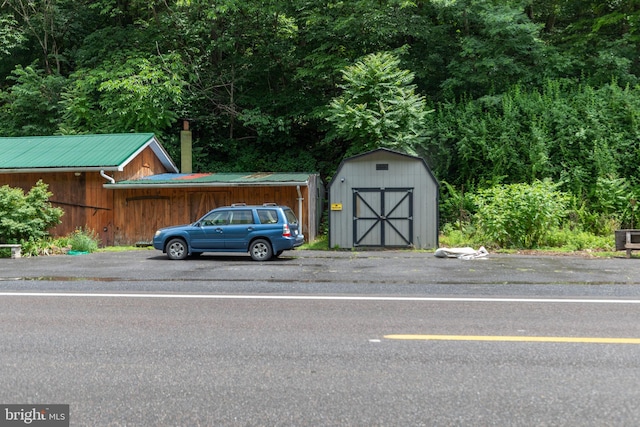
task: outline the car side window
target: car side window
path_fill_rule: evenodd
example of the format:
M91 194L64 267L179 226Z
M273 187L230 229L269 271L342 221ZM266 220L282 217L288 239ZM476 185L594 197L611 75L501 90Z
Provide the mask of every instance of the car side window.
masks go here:
M272 209L258 209L257 211L259 219L261 224L270 224L277 223L278 221L278 215L276 210Z
M298 222L297 218L293 212L289 209L285 209L284 211L287 218L288 223L296 225L298 224Z
M230 212L226 211L220 212L213 212L205 217L201 222L202 226L214 226L225 225L229 224L229 216Z
M253 224L254 222L252 212L251 210L236 210L231 213L231 219L230 224L234 225L241 224Z

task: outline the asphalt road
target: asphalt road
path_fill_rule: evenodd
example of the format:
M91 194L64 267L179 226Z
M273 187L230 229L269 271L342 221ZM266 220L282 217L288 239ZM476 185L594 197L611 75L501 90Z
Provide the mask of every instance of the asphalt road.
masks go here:
M0 258L0 403L30 404L53 403L70 404L71 425L104 426L319 426L504 425L631 426L640 423L640 264L637 259L601 259L494 255L476 260L438 259L427 253L395 251L373 252L329 252L295 251L274 262L254 263L247 257L221 255L180 262L169 261L154 250L11 260Z

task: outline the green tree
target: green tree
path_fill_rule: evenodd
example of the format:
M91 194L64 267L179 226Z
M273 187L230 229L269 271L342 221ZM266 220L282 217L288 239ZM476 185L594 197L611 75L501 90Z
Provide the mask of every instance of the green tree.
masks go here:
M424 125L426 115L430 112L426 107L425 99L416 93L416 86L412 83L414 76L410 71L401 69L399 57L391 53L383 52L368 55L353 65L346 68L343 73L344 84L339 86L344 92L338 97L333 99L329 105L327 119L333 126L334 138L341 138L350 144L346 154L353 154L381 147L393 149L412 154L416 154L416 147L423 141L425 132Z
M60 104L61 96L68 83L67 79L59 75L45 73L45 71L31 66L24 67L18 66L8 79L15 83L5 91L0 91L0 121L3 125L0 129L0 134L7 136L51 135L56 133L62 113L62 109Z
M13 49L21 45L26 39L19 26L17 21L11 15L8 14L4 15L0 15L0 58L9 55Z
M214 3L194 0L180 2L176 11L165 18L177 31L169 47L181 52L186 71L185 78L184 115L194 119L195 143L201 134L206 143L201 145L196 163L200 163L203 169L230 170L245 169L270 164L274 164L273 170L280 168L289 169L293 158L309 158L307 146L299 147L293 130L302 123L300 112L306 104L304 92L291 80L296 61L292 55L295 50L297 27L282 1L250 1L228 0ZM286 151L290 155L284 156L279 154Z
M56 0L3 0L2 7L10 11L15 19L19 21L24 34L29 36L40 49L40 59L43 69L49 74L55 73L60 74L64 60L65 62L63 51L64 41L70 22L73 18L73 6L72 2Z
M183 6L171 15L180 36L177 40L190 70L189 93L190 116L196 119L195 128L205 141L201 157L213 159L208 166L213 169L264 167L275 170L300 166L291 164L293 159L300 159L312 169L319 163L323 169L335 168L334 159L344 154L343 146L318 144L326 132L327 124L320 112L338 92L336 85L344 68L367 53L395 48L406 43L408 37L416 38L424 32L420 21L414 17L418 6L412 1L387 0L380 2L376 0L336 1L305 0L294 2L244 0L228 0L215 3L194 0L181 2Z
M127 58L126 52L117 52L91 70L85 67L72 74L73 85L64 95L65 121L61 129L64 133L77 132L103 133L116 132L159 132L171 126L176 120L181 107L184 84L181 73L182 62L177 55L164 55L146 58L141 55Z
M447 75L441 85L443 93L449 98L469 95L475 98L503 92L516 83L540 85L545 77L554 77L553 70L546 66L551 60L555 60L556 53L546 45L540 37L541 26L528 18L523 9L499 2L483 1L466 1L455 2L442 8L441 16L446 19L449 35L457 43L450 52L451 59L446 63Z
M548 65L562 72L556 77L569 77L596 86L609 83L613 78L623 86L637 83L640 70L640 31L637 26L640 21L640 2L636 0L595 0L587 2L579 0L543 0L541 1L529 1L526 10L533 21L544 25L543 39L563 53L561 58L557 57Z

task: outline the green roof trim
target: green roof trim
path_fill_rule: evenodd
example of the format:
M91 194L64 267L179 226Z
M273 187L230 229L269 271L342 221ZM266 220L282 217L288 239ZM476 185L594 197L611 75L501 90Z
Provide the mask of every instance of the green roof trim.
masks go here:
M132 133L130 134L104 134L20 137L0 137L0 173L15 172L75 170L99 170L120 171L136 156L149 145L168 170L177 172L177 168L159 142L152 133Z
M105 184L105 188L117 189L120 188L138 188L159 187L163 188L172 187L189 187L200 186L205 187L228 186L255 185L277 185L281 186L292 185L308 185L309 177L316 174L308 173L294 173L260 172L256 173L248 172L246 173L169 173L154 175L138 179L122 181L112 184Z

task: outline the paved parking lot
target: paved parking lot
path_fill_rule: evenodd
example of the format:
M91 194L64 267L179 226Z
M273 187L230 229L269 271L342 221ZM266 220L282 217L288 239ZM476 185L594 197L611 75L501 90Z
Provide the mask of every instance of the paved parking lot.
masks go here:
M346 282L433 284L621 284L629 285L640 284L640 260L626 259L623 253L617 258L590 258L575 256L535 256L491 254L486 258L468 260L435 258L433 253L397 250L379 251L318 251L298 250L285 252L281 258L263 263L252 261L248 255L206 254L197 259L170 261L160 252L152 249L118 252L102 252L79 256L59 255L16 259L0 258L0 278L59 279L176 280L247 281L291 282Z

